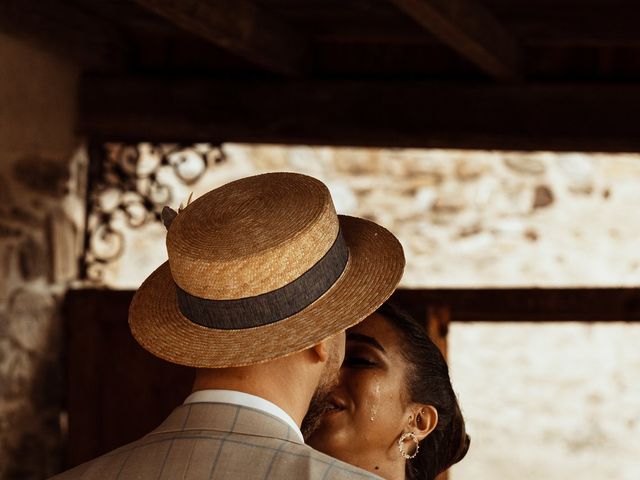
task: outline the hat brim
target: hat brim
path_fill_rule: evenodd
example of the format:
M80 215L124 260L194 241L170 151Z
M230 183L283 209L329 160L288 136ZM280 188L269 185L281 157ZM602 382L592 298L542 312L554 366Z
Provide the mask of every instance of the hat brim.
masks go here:
M349 260L344 272L331 288L312 304L294 315L265 326L234 330L227 330L208 328L191 322L177 309L176 288L167 261L146 279L135 294L129 309L129 323L132 334L141 346L156 356L173 363L192 367L207 368L235 367L261 363L301 351L360 322L377 309L394 291L401 278L405 262L401 245L389 231L372 222L355 217L339 216L342 232L349 251Z

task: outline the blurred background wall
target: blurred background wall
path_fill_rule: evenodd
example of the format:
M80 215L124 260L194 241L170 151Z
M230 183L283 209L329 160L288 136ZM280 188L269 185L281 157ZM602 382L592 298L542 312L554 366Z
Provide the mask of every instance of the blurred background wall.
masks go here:
M60 466L63 442L60 425L63 394L61 355L62 330L58 307L69 281L77 276L78 235L81 231L84 177L79 140L74 133L78 68L13 38L0 33L0 438L0 478L42 478L55 472Z

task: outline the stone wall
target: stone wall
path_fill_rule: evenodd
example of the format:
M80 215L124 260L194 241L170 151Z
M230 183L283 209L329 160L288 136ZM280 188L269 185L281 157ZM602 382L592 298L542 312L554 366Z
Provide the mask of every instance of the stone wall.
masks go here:
M58 312L60 300L68 283L76 277L79 227L83 219L81 198L84 158L78 140L73 133L78 72L73 66L0 33L0 479L41 479L59 470L64 431L60 424L63 397L61 359L61 319Z
M423 288L504 287L637 286L640 282L640 253L635 240L640 237L640 223L634 206L640 204L640 155L571 154L502 152L474 152L450 150L391 150L308 147L257 146L230 144L224 146L227 161L212 166L196 185L187 187L175 183L174 208L193 191L194 199L212 188L243 176L270 171L294 171L311 175L323 180L330 187L338 212L369 218L387 227L401 239L407 256L407 266L401 286ZM140 230L127 232L127 251L121 261L110 266L106 273L107 284L121 288L133 288L167 257L163 239L166 231L159 225L150 225Z

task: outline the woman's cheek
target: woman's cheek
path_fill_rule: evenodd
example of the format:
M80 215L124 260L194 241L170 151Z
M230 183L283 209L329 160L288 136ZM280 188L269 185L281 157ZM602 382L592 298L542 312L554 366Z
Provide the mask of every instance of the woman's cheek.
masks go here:
M376 422L378 415L380 406L381 398L381 382L378 376L374 375L372 387L372 391L370 394L370 401L369 422Z

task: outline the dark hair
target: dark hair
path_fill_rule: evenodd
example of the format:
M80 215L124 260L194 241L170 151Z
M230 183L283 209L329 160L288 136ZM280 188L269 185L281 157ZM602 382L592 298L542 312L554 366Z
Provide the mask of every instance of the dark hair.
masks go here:
M407 393L413 402L431 405L438 410L438 422L435 428L420 444L418 455L413 459L407 461L406 476L407 480L433 480L440 473L461 460L467 453L470 443L470 438L466 433L464 419L450 381L448 366L441 352L429 337L424 326L394 305L387 302L376 311L399 330L404 340L403 354L408 364L406 376Z

